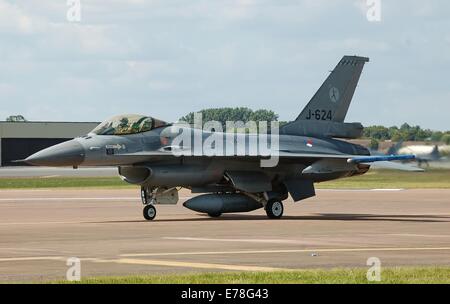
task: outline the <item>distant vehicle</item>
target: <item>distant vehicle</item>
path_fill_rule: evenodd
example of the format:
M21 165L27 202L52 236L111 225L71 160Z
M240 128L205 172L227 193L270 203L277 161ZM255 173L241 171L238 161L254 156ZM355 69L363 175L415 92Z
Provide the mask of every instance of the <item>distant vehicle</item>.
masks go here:
M282 202L290 196L296 202L315 196L314 183L364 174L373 166L412 171L423 171L416 167L390 161L413 159L415 155L391 156L372 156L366 148L335 138L359 138L364 128L360 123L344 123L345 118L364 65L370 59L356 56L344 56L300 114L296 120L280 128L279 133L270 136L270 144L279 143L275 152L268 156L260 152L239 154L233 143L240 142L249 143L245 150L251 147L252 140L261 141L266 134L235 134L212 132L165 122L148 116L136 115L119 115L103 122L87 135L43 150L28 157L24 162L40 166L118 166L118 173L124 181L141 186L141 196L144 207L143 214L146 220L154 220L156 213L155 204L177 204L179 187L189 188L193 193L204 193L186 201L183 205L192 210L217 217L224 213L243 212L264 208L269 218L277 219L282 217L284 208ZM213 136L218 136L222 139L215 144L221 146L221 154L210 156L196 152L195 147L177 142L181 131L187 133L192 141L199 137L201 144L206 142ZM271 167L262 167L261 162L274 155L278 158L277 164Z

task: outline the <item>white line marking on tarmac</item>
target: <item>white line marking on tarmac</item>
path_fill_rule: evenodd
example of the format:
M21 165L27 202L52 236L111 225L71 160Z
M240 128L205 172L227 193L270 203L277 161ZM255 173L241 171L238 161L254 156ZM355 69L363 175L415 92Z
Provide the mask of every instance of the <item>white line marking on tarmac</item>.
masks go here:
M18 222L4 223L0 223L0 226L19 225L35 225L58 224L81 224L84 222L77 222L73 221L75 222Z
M387 189L380 188L376 188L374 189L316 189L316 191L331 192L394 192L403 191L406 189L400 188L395 188L391 189L387 188Z
M57 221L37 222L4 222L0 223L0 226L19 225L49 225L56 224L54 225L65 224L91 224L95 225L100 224L104 224L100 221L93 220L91 221ZM122 218L120 219L115 219L118 220L125 220ZM114 219L110 219L110 221L114 221Z
M374 248L333 248L311 249L266 250L251 250L229 251L190 252L153 253L145 253L125 254L119 255L124 258L114 259L88 258L82 258L82 261L87 261L101 263L133 264L138 265L162 266L209 269L215 269L241 271L285 271L293 269L268 267L242 265L218 264L210 263L174 261L137 259L133 259L130 257L163 256L210 255L243 254L263 254L286 253L336 252L367 252L396 251L445 251L450 250L450 247L425 247L397 248L393 247L381 248L376 247ZM56 256L33 256L29 257L0 258L0 262L12 262L35 261L65 261L66 257Z
M269 239L230 239L210 238L206 238L184 237L162 237L162 239L171 240L176 240L195 241L199 241L220 242L238 242L259 243L265 243L286 244L302 244L306 243L304 241L292 240Z
M215 242L224 242L247 243L256 243L289 244L305 244L305 241L297 240L289 240L267 239L233 239L207 238L185 237L162 237L162 239L171 240L192 241ZM421 237L450 237L443 235L424 235L402 234L388 234L394 236L407 236L412 237L410 236Z
M110 260L94 259L91 261L102 263L134 264L139 265L163 266L178 267L189 268L212 269L230 270L237 271L256 271L260 272L283 271L287 271L291 269L269 267L254 266L242 265L216 264L214 263L187 262L175 261L153 260L141 259L120 259Z
M0 202L15 202L26 201L24 202L33 201L87 201L91 200L96 201L108 201L115 200L113 201L122 200L140 200L140 197L136 196L137 197L52 197L22 198L0 198ZM185 197L181 196L180 199L188 199L193 197Z
M215 255L238 254L263 254L286 253L299 253L322 252L370 252L389 251L393 252L398 251L445 251L450 250L450 247L402 247L389 247L383 248L375 247L373 248L323 248L319 249L315 248L309 249L290 249L282 250L284 249L276 250L250 250L228 251L210 251L188 252L177 252L155 253L138 253L122 254L119 256L126 257L166 256L202 255Z
M82 261L86 261L98 263L106 263L129 264L141 265L160 266L180 267L187 268L216 269L240 271L259 271L263 272L278 271L285 271L290 269L270 267L239 265L219 264L211 263L189 262L175 261L132 259L125 258L115 259L87 258L81 258ZM12 262L35 261L41 261L45 260L50 261L65 261L66 257L54 256L40 256L38 257L26 257L4 258L0 258L0 262Z
M7 262L26 261L33 261L52 260L65 261L66 259L67 258L56 256L40 256L38 257L24 257L6 258L0 258L0 262Z
M450 236L450 235L438 235L420 234L410 234L404 233L406 234L388 234L392 236L410 237L417 237L434 238L449 238Z
M264 250L249 250L227 251L205 251L183 252L137 253L121 254L120 257L129 257L174 256L199 255L216 255L239 254L262 254L285 253L299 253L322 252L374 252L389 251L393 252L398 251L446 251L450 250L450 247L374 247L370 248L366 247L360 248L322 248L300 249L286 249ZM60 256L33 256L29 257L18 257L0 258L0 262L46 260L65 260L65 258ZM118 262L120 263L128 259L115 259L109 260L97 258L83 258L81 260L97 262ZM154 263L166 262L158 260ZM167 261L168 263L172 263L173 261ZM173 262L175 263L183 263L185 262ZM151 260L141 260L144 261L153 261Z
M0 247L0 251L23 251L40 252L54 252L57 251L53 249L35 248L26 248L8 247Z
M38 198L4 198L0 199L0 202L11 201L11 202L22 201L64 201L93 200L99 201L106 200L136 200L140 198L138 197L61 197L54 197L46 198L40 197Z
M22 193L26 190L28 192L46 192L55 191L52 189L2 189L1 191L0 189L0 193L3 192L10 193L14 192L18 192Z

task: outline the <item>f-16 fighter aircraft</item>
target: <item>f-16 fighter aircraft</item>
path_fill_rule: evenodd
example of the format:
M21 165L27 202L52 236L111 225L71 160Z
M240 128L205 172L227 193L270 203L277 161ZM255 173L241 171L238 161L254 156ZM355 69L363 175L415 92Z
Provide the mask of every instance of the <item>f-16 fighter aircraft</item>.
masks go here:
M406 164L390 162L394 160L414 159L414 155L393 155L371 156L366 148L341 140L361 137L363 126L359 123L345 123L344 120L364 65L370 59L356 56L344 56L303 110L294 121L278 129L274 127L266 134L220 132L179 123L172 124L148 116L136 115L120 115L106 120L88 134L37 152L24 160L29 164L41 166L117 166L120 177L126 182L140 186L144 218L152 221L156 216L156 204L176 204L178 200L178 190L183 187L198 195L184 202L184 207L216 218L224 213L247 212L264 208L269 218L278 220L283 214L283 202L290 195L295 203L315 195L314 183L364 174L373 166L413 171L421 170ZM260 143L266 143L270 151L262 151ZM210 150L205 149L206 143L210 144ZM238 143L246 143L243 147Z

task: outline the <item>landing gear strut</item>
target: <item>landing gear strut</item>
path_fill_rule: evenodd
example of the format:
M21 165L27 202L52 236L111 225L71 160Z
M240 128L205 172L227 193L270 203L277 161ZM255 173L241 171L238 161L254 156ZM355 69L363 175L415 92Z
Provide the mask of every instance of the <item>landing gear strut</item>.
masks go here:
M271 200L270 199L266 205L265 209L267 216L271 219L278 219L282 217L284 209L283 204L280 200L274 199Z

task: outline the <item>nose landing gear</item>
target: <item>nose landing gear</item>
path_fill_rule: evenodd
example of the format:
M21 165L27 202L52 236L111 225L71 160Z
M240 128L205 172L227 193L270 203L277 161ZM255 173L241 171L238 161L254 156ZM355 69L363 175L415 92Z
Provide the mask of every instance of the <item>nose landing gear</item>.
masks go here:
M143 211L143 215L145 219L149 221L154 219L156 216L156 209L154 206L155 199L154 196L153 191L149 191L147 187L141 187L141 200L144 206Z
M168 205L176 205L179 199L178 192L178 188L161 187L143 186L141 188L141 199L144 206L143 215L146 220L153 220L156 215L156 210L155 205L159 204Z

